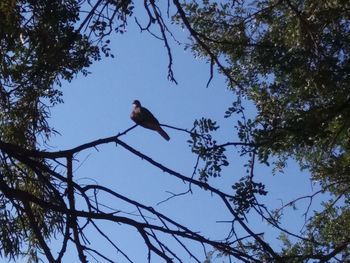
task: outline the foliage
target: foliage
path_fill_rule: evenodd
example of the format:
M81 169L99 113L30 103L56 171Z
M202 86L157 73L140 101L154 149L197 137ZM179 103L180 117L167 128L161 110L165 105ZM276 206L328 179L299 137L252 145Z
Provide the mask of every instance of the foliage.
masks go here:
M86 72L85 68L89 66L91 62L99 57L98 50L89 40L74 29L74 25L79 20L78 6L75 1L66 1L63 5L62 1L6 1L1 4L0 9L1 22L0 28L1 50L0 57L2 62L0 71L1 81L0 85L1 91L1 137L14 143L33 147L36 141L36 135L42 135L48 137L53 130L47 125L48 108L53 105L62 102L61 91L54 86L62 80L71 80L80 71Z
M249 133L255 136L252 140L258 144L264 144L273 154L282 155L286 154L296 156L304 166L316 171L320 165L329 165L339 167L340 164L332 165L335 160L343 159L347 151L349 117L347 113L349 106L349 76L348 72L349 62L349 3L345 1L325 1L321 4L317 1L252 1L248 4L244 1L221 4L214 2L204 1L202 5L195 1L185 5L192 27L216 56L224 56L228 64L226 68L229 77L237 80L230 86L254 102L259 113L254 120L254 130ZM206 53L198 43L193 43L194 52ZM325 16L326 12L332 15ZM263 151L264 147L258 150Z
M192 152L196 154L199 158L205 162L204 168L198 168L199 178L201 180L207 182L210 177L215 177L220 176L221 171L223 166L228 166L229 164L226 157L224 153L225 149L223 146L217 145L217 142L213 138L210 132L217 130L219 128L216 123L209 119L203 118L199 120L196 120L193 127L191 131L191 140L188 140L189 145L190 144Z
M80 74L86 75L88 67L102 56L112 57L109 35L113 32L125 34L128 16L134 16L134 6L131 0L62 1L58 0L6 0L0 4L0 254L12 260L24 255L32 262L39 262L42 253L49 262L62 262L68 243L75 247L80 262L88 262L88 252L111 263L110 256L101 254L86 242L84 232L87 227L93 228L129 262L130 258L95 224L99 220L125 225L139 233L149 252L148 261L154 253L166 262L182 261L162 237L171 238L193 261L200 262L199 256L192 251L184 240L200 243L209 262L217 256L247 262L307 262L311 260L322 262L349 261L350 198L350 97L349 93L350 37L350 3L346 0L291 0L173 1L166 4L156 1L144 1L143 9L149 21L144 27L135 19L141 30L155 35L152 30L156 25L168 55L168 78L176 83L172 68L173 58L169 41L174 37L167 23L168 18L188 31L191 42L185 46L197 56L207 59L210 66L209 85L214 73L214 66L226 77L228 86L237 95L224 117L236 120L237 142L218 143L214 133L220 128L214 120L203 118L195 121L192 130L173 127L190 135L189 146L198 159L192 177L186 176L161 164L119 139L134 127L114 136L90 142L64 151L54 152L44 148L55 130L47 124L51 107L63 102L62 83L71 81ZM192 193L192 186L209 191L227 210L232 225L226 238L216 241L192 230L150 207L97 184L81 185L73 179L72 161L75 154L104 143L114 143L162 171L188 184L188 191L180 195ZM303 169L310 171L312 182L319 182L321 189L310 196L303 196L272 212L262 200L268 193L264 184L256 181L255 164L272 165L274 170L283 170L289 158L295 158ZM316 195L324 195L323 211L305 211L305 227L301 233L293 233L281 225L284 207L295 207L299 200L309 199L311 204ZM226 193L212 186L212 182L222 175L223 168L229 166L226 150L231 146L237 147L245 164L246 174L232 182L231 193ZM282 250L274 249L262 233L255 232L248 224L250 215L256 215L281 233ZM100 201L101 193L130 206L140 220L119 215L119 211ZM248 118L242 104L248 100L256 106L256 116ZM63 241L58 256L52 252L48 244L58 236ZM83 201L79 208L74 205L79 196ZM238 236L237 228L244 230L247 236ZM83 13L83 7L90 11Z
M304 259L314 257L319 259L333 249L339 253L343 249L348 249L349 241L345 229L332 233L339 227L339 220L343 226L348 224L347 207L349 200L349 165L350 97L349 88L350 38L350 5L348 1L337 0L327 1L303 1L293 0L279 1L266 0L262 1L189 1L183 4L185 17L180 13L173 17L175 21L192 30L190 47L197 56L207 57L209 62L216 64L220 72L227 77L229 88L235 90L239 98L232 108L227 111L227 117L241 109L239 102L247 98L256 104L257 114L253 119L239 120L237 125L241 140L256 145L256 154L261 162L268 163L270 158L275 164L277 170L283 169L289 157L296 158L303 169L310 170L312 180L319 181L324 191L333 194L335 198L321 214L315 213L308 223L307 236L312 235L313 242L286 243L285 255L296 256L296 262L300 262L297 255ZM335 210L335 204L344 199L345 203ZM341 260L347 261L346 255Z
M0 2L0 135L1 141L18 145L26 149L34 150L47 141L52 133L57 132L47 124L51 107L63 101L60 87L63 81L71 82L78 73L88 74L87 69L93 61L101 60L100 51L108 57L109 51L103 43L97 44L97 40L111 28L94 11L85 18L92 20L90 34L94 34L95 38L90 37L79 28L79 21L83 18L80 12L82 2L73 0L65 1L55 0L51 1L41 0L36 1L26 0L9 0ZM37 204L20 202L7 193L8 187L30 193L34 196L54 205L63 205L64 201L61 192L61 185L46 172L41 169L31 167L32 161L26 162L16 153L11 155L2 149L0 160L1 179L2 189L0 193L1 210L0 215L1 228L0 247L0 254L13 259L20 255L29 255L29 260L38 261L38 251L42 245L37 237L33 223L40 229L43 239L50 240L55 234L64 232L64 217L60 211L48 210ZM125 24L127 16L131 14L132 6L126 3L121 7L113 3L115 11L113 15L123 16L120 25ZM51 170L51 165L43 160L34 160L39 164ZM80 26L84 26L87 21L83 21Z

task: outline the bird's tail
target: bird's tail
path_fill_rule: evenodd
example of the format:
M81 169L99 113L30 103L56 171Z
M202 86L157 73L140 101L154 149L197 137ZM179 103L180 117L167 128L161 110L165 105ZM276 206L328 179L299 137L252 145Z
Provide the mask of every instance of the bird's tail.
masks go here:
M158 130L157 130L160 135L166 140L169 141L170 139L169 135L168 135L160 126Z

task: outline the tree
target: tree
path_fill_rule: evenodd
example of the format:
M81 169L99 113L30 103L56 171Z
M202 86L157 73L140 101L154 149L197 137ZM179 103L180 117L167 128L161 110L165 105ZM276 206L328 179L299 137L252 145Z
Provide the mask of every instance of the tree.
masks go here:
M218 144L212 132L220 128L215 121L203 118L195 121L191 130L164 125L188 134L190 146L197 159L193 176L187 176L164 166L121 140L134 126L114 136L90 142L61 151L50 151L45 145L55 131L47 122L50 108L63 101L60 85L64 79L70 81L79 73L88 74L87 69L93 61L102 59L101 54L111 56L108 38L113 31L124 34L128 17L133 16L134 4L127 0L114 1L106 0L84 1L12 0L0 4L0 56L2 61L0 69L1 141L0 217L1 223L0 249L3 255L11 259L26 254L33 263L39 261L39 251L50 262L61 262L69 244L74 244L80 262L88 262L88 252L108 262L114 262L113 257L101 253L84 242L84 232L87 227L95 228L128 262L132 261L95 222L102 220L128 225L142 237L151 255L156 254L167 262L185 262L161 236L169 236L196 262L201 262L201 257L189 248L187 241L199 243L212 251L206 255L209 262L216 252L229 260L245 262L307 262L311 260L319 262L349 261L349 127L349 28L350 3L340 0L318 1L278 0L252 1L236 0L225 3L218 1L171 1L166 5L153 1L144 1L144 8L149 21L145 26L135 18L141 30L151 32L156 28L168 54L168 79L176 83L170 42L173 36L169 26L170 20L186 29L192 42L187 46L195 55L207 59L210 64L208 82L209 86L216 69L227 78L228 87L238 95L225 115L236 121L239 141ZM82 185L74 180L73 161L76 154L87 149L106 143L115 143L155 167L189 184L188 193L195 187L211 192L226 208L231 217L232 227L227 238L217 241L197 232L150 207L97 184ZM256 180L255 167L258 163L272 165L275 171L282 170L290 158L296 159L302 168L309 171L314 182L319 182L320 189L309 196L303 196L272 212L268 205L260 202L260 197L268 194L263 183ZM312 201L316 195L324 195L323 210L315 212L306 219L304 233L293 233L281 225L282 209L304 199ZM246 162L247 174L232 183L232 193L226 193L214 187L211 182L222 175L222 169L229 164L225 151L232 146L237 147ZM247 218L253 212L279 231L284 245L280 251L249 225ZM105 211L99 197L103 194L125 202L136 209L141 220ZM247 118L244 105L247 100L255 104L257 113L254 118ZM63 241L56 257L49 244L58 235ZM238 226L247 234L241 237L236 231ZM76 203L77 198L84 200L84 208ZM156 219L150 223L148 215ZM83 13L84 8L89 8L89 12Z
M342 260L346 261L348 257L348 217L348 152L349 94L348 90L349 82L348 68L349 58L348 22L349 18L349 3L342 1L271 1L238 1L222 4L205 1L201 4L193 1L185 6L186 12L179 12L178 19L192 32L194 52L207 56L227 77L231 88L237 90L238 100L228 111L228 115L241 110L241 98L248 98L254 102L258 112L256 118L237 123L241 140L253 145L252 153L257 154L259 161L267 163L270 158L276 167L284 167L287 158L292 157L298 160L302 168L307 169L311 172L311 179L321 181L322 191L330 193L332 197L324 205L325 210L312 216L305 234L308 238L300 241L293 245L286 241L285 255L300 259L313 258L327 261L337 254L344 252ZM219 61L222 56L228 66ZM327 256L321 257L328 251L333 251ZM344 204L338 205L343 198Z

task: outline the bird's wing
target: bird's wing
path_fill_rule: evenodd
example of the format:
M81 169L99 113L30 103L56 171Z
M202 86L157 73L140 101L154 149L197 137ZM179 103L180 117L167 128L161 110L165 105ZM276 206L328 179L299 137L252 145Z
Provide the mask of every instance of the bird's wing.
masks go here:
M154 116L147 108L141 107L141 114L142 118L145 123L150 123L151 125L151 123L159 126L159 122Z
M162 129L159 123L159 122L154 116L147 108L141 107L136 107L132 112L130 117L134 122L143 127L149 129L157 131L162 137L168 141L170 140L170 138L168 134Z

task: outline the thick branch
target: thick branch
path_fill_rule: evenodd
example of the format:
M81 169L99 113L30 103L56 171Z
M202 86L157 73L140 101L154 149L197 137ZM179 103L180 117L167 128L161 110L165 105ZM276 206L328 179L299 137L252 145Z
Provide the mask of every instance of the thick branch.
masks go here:
M14 154L17 155L19 154L28 157L46 158L49 159L67 158L67 156L73 155L81 151L91 148L93 148L99 145L106 144L113 142L115 142L117 138L125 134L136 127L138 125L134 125L123 132L113 136L101 139L96 140L85 144L80 145L74 148L66 150L53 152L49 152L34 150L29 150L13 144L4 142L0 140L0 149L6 152L10 155Z
M71 155L67 157L67 190L69 203L69 207L71 211L75 211L75 200L74 193L73 178L72 159L73 159L72 155ZM84 249L80 242L79 232L78 228L78 224L77 220L76 215L72 214L69 218L68 224L69 224L73 231L74 241L76 246L80 261L84 263L87 263L86 257L84 254Z

